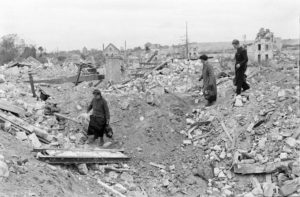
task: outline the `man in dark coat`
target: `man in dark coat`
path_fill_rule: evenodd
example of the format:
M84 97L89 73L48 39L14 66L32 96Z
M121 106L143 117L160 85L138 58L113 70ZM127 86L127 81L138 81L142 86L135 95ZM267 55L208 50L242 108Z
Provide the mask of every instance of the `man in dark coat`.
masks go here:
M93 99L88 107L87 112L89 113L93 108L93 112L91 116L90 115L90 120L87 135L88 133L89 138L89 142L96 140L99 136L100 138L99 146L103 146L104 142L103 136L104 136L105 129L106 125L109 125L110 118L110 114L107 102L102 96L100 90L97 89L93 91L94 98Z
M203 80L203 91L205 99L208 101L207 106L209 106L213 104L217 99L217 91L216 80L212 66L208 63L208 56L204 55L202 55L201 54L200 59L203 65L202 77L201 75L200 80L204 79Z
M248 58L246 49L240 46L239 41L235 39L235 40L231 41L233 46L237 51L235 55L235 61L236 59L235 68L235 74L234 85L238 87L236 89L236 93L237 95L241 94L242 89L244 91L250 89L250 86L247 84L246 79L247 76L245 74L247 67Z

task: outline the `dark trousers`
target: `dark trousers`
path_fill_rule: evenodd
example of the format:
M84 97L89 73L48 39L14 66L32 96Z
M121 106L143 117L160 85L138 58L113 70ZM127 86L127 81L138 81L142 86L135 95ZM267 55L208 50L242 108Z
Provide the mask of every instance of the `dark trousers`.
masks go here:
M246 77L245 73L247 68L247 65L243 65L243 67L241 64L240 68L236 68L235 66L235 85L237 86L236 90L236 94L240 94L243 88L244 91L245 90L249 89L250 87L246 82Z
M216 101L217 100L217 96L215 95L208 97L205 99L210 103L212 103Z
M87 135L94 135L94 138L97 139L99 137L103 137L105 130L106 122L105 118L101 117L97 117L92 115L91 114L90 119Z

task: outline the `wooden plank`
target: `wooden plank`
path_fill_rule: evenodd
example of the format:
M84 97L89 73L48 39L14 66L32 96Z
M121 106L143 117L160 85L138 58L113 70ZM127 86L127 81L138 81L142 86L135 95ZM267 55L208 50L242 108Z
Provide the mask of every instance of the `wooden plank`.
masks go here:
M103 182L98 179L97 182L100 186L104 188L107 192L111 193L115 196L120 197L126 197L126 196L122 194L118 191L114 189L105 183Z
M238 174L257 174L268 173L272 173L276 171L280 166L284 166L288 167L288 163L292 162L290 161L287 161L283 162L276 162L278 163L270 162L265 164L261 164L257 163L252 164L238 163L234 165L234 172Z
M25 110L12 104L9 102L2 100L0 100L0 109L11 112L18 115L22 116L25 115Z
M148 163L152 166L162 169L166 169L166 166L152 162Z
M300 186L300 177L299 177L297 178L296 178L292 180L285 181L281 187L280 186L280 191L283 196L288 196L292 194L298 190Z
M114 152L123 152L126 150L122 149L97 149L99 148L95 149L80 149L76 148L72 149L67 149L51 148L36 148L31 151L33 152L41 152L49 150L60 151L79 151L77 152L84 151L92 151L99 152L103 151Z
M156 50L147 61L147 63L150 63L154 57L158 54L158 51Z
M11 123L13 127L17 128L17 129L25 131L27 135L32 133L36 133L36 134L40 141L41 141L48 144L50 143L47 132L46 132L39 128L32 125L31 125L22 119L15 117L9 116L1 112L0 113L0 119L7 121ZM41 131L43 135L41 137ZM45 137L46 135L46 139Z
M46 156L60 158L126 158L124 159L128 158L126 155L120 152L115 152L107 151L101 150L103 151L92 151L80 150L82 151L66 150L61 151L53 150L48 150L46 151L48 155L44 155Z
M80 66L79 64L78 72L75 84L76 87L78 85L81 72L82 68L82 63Z
M227 135L231 142L233 142L233 140L228 130L223 121L220 122L223 129Z
M77 164L86 163L96 164L94 163L103 164L111 164L127 162L130 158L79 158L73 157L75 158L69 158L50 156L40 156L37 158L41 161L46 162L52 164Z
M78 151L72 150L56 150L46 149L47 155L41 154L43 153L38 153L38 159L45 162L50 163L57 163L55 164L62 163L67 164L88 163L119 163L127 161L130 159L128 156L120 152L112 152L107 150L95 151L96 150L90 151L82 149ZM35 149L38 150L40 149Z
M55 79L51 79L39 80L34 81L34 83L45 83L56 84L71 83L75 83L77 79L77 75L75 76L67 77ZM93 75L83 75L79 78L78 82L89 81L98 80L102 80L104 79L104 75L95 74ZM24 82L28 82L30 81L26 81Z
M54 113L54 115L68 120L72 121L76 123L81 124L80 122L70 117L68 117L62 114L58 113Z

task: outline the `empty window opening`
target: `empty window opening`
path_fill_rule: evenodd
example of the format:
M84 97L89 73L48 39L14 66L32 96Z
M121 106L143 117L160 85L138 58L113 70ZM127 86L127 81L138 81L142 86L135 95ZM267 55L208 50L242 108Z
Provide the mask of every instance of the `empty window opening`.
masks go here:
M265 45L265 50L267 51L269 49L268 45Z

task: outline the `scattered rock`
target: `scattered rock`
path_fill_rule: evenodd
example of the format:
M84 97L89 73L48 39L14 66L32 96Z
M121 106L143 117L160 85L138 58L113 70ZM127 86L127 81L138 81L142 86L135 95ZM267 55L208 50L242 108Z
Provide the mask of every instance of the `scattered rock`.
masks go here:
M76 140L76 136L72 135L68 137L70 138L69 139L73 142L77 141Z
M227 177L222 170L218 175L218 178L226 178Z
M234 106L238 107L242 107L243 105L242 97L239 95L237 97L236 95Z
M50 165L47 165L48 168L54 171L58 170L57 169L55 166L48 164Z
M0 74L0 83L5 83L6 82L5 77L3 74Z
M120 175L120 179L126 182L132 183L134 181L133 176L126 172L125 172Z
M267 139L266 137L263 137L259 140L258 145L259 149L264 149L265 147L265 146Z
M187 124L190 125L195 123L195 120L191 119L192 118L187 118L186 121Z
M175 170L175 165L170 165L169 168L171 171L174 170Z
M105 142L103 146L105 148L109 147L112 143L113 142L107 141L109 142Z
M40 142L35 133L33 133L29 135L28 138L31 142L34 148L38 148L42 146L41 142Z
M218 176L221 171L219 168L214 168L214 176Z
M277 186L273 183L264 183L262 184L264 197L273 197L274 191L276 187Z
M127 191L127 189L122 185L118 183L114 185L113 188L120 192L120 193L125 194Z
M297 178L293 180L289 180L284 182L284 184L280 189L280 191L283 196L287 196L292 194L297 191L300 187L300 177Z
M252 193L251 192L246 194L242 197L257 197Z
M222 149L219 145L215 145L212 149L216 151L221 151Z
M183 140L183 144L186 145L191 145L192 143L192 141L190 140Z
M11 128L12 124L10 122L6 121L4 125L4 131L9 132Z
M129 104L130 105L128 100L123 100L121 103L121 109L123 110L127 110L129 108ZM153 103L147 100L147 101L148 104ZM151 103L148 103L149 102Z
M165 178L166 179L163 179L162 185L165 187L169 186L170 182L169 183L169 179Z
M283 152L292 153L291 147L290 149L289 147L285 145L284 147L283 145L283 150L282 148Z
M288 137L285 142L291 147L295 147L295 146L297 142L293 137Z
M9 170L7 164L1 159L0 160L0 179L4 177L5 178L7 178L9 175ZM1 156L0 158L4 158L1 154L0 156Z
M292 174L296 175L296 176L300 177L300 159L299 159L291 164Z
M79 173L83 175L87 175L88 173L88 169L86 164L84 162L83 164L79 164L77 165L78 171Z
M278 92L277 96L280 97L285 97L286 95L286 91L283 89L282 89L279 91Z
M117 179L119 175L119 174L113 171L111 171L108 173L108 177L112 179Z
M280 156L281 161L282 160L286 160L288 158L288 154L286 153L281 153Z
M263 191L261 186L257 179L253 177L252 180L252 184L254 188L252 191L252 193L256 196L263 196Z
M127 196L130 197L148 197L147 193L144 191L132 191L134 192L129 192L131 193Z
M286 175L287 174L281 173L279 173L277 177L278 181L279 186L280 185L284 184L282 183L284 182L289 179L288 178Z
M79 111L83 110L82 109L82 107L78 104L77 106L76 104L76 109Z
M23 131L19 131L21 132L16 132L16 138L21 141L27 140L27 136L25 132Z
M223 189L223 194L225 194L227 196L232 196L233 194L233 192L229 191L231 190L226 189L224 191Z
M226 152L224 150L220 153L219 157L220 159L224 159L226 156Z
M210 181L209 180L214 178L214 173L213 168L209 165L210 164L206 162L204 163L203 164L198 166L198 167L193 169L193 174L194 176L198 176L204 180L206 181Z

